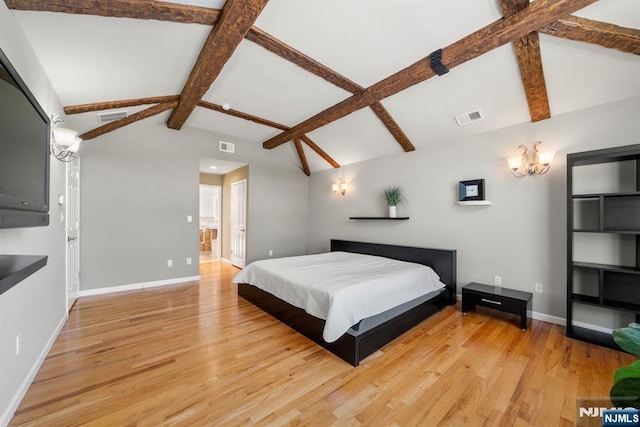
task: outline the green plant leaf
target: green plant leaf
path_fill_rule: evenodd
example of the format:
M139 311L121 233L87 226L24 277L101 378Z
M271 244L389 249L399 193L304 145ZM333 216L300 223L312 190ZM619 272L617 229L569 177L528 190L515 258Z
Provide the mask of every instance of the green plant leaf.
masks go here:
M621 407L623 408L632 407L640 410L640 378L626 378L617 383L611 388L610 395L611 401L615 407Z
M640 378L640 360L636 360L636 361L627 366L619 368L615 371L613 380L615 384L627 378Z
M384 189L384 195L387 205L392 206L396 206L402 199L402 193L400 188L396 186L392 186Z
M623 349L628 352L637 356L640 356L640 325L633 323L628 326L628 327L616 329L613 332L613 338L616 343Z

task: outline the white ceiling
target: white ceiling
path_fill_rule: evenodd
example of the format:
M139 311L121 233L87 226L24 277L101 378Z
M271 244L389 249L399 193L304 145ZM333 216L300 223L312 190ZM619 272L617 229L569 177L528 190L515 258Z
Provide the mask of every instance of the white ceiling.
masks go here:
M202 173L214 175L224 175L230 172L246 165L245 163L231 161L211 158L200 158L199 167L200 172Z
M365 88L439 49L502 17L497 0L275 0L270 1L254 25L361 85ZM16 11L15 13L64 105L179 94L211 28L201 25L53 13ZM451 70L448 74L431 79L381 101L418 150L428 149L430 144L531 121L512 45L506 45ZM351 94L309 73L247 40L243 41L203 99L217 104L230 103L233 109L291 126L346 98ZM640 96L640 57L610 49L540 34L541 50L552 116L630 97ZM363 109L307 135L341 165L400 152L401 148L369 108ZM185 125L215 131L260 144L281 131L198 107ZM640 2L636 0L602 0L574 15L640 29ZM84 132L97 127L95 112L69 117L66 122ZM464 127L458 127L453 116L480 108L487 119ZM305 149L312 172L331 167L311 150ZM222 0L191 0L175 2L221 8ZM284 155L291 149L289 144L272 150L271 156ZM131 114L146 107L129 108Z

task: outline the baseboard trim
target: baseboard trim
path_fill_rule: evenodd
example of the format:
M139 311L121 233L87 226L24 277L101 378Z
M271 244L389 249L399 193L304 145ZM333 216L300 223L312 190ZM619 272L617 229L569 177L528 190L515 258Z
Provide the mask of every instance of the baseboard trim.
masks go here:
M9 424L25 395L52 347L68 318L68 314L67 311L59 323L51 336L45 345L18 389L10 402L9 406L5 409L0 417L0 426L5 427Z
M189 282L198 281L200 280L200 275L194 276L163 280L123 285L93 289L83 290L79 292L79 297L93 296L125 291L138 290L155 287L171 285Z
M564 318L559 317L537 312L531 312L531 318L533 319L542 321L562 326L566 326L566 319Z

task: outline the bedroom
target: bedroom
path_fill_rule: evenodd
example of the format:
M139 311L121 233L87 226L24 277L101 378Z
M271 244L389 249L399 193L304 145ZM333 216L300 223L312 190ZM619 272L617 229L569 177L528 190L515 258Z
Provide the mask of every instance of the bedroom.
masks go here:
M379 242L458 249L458 286L473 281L492 283L495 275L502 276L504 285L531 291L535 282L544 283L544 293L534 296L534 310L542 321L560 322L565 316L565 157L567 153L638 143L639 86L634 76L640 73L637 57L588 45L582 51L593 70L581 76L574 90L586 97L584 87L598 88L599 102L531 124L519 79L512 80L513 91L517 94L517 111L525 119L500 129L460 127L454 137L438 137L438 143L404 154L391 137L381 142L373 137L386 131L376 122L362 136L337 121L332 135L345 135L331 144L370 139L396 153L358 163L312 173L309 179L303 175L294 149L288 146L277 150L263 150L257 140L236 138L236 157L217 152L217 141L230 135L187 126L178 132L165 128L166 116L147 119L87 142L82 149L82 283L85 290L132 284L191 278L199 273L181 262L168 271L165 260L198 256L193 244L197 230L185 220L196 203L197 169L194 165L200 157L220 156L249 163L251 173L249 254L252 259L264 258L272 249L276 257L327 250L330 237ZM23 285L0 297L2 373L3 385L0 407L8 409L65 318L64 277L64 227L56 220L47 228L0 231L0 249L5 253L48 253L49 266ZM62 111L63 106L39 63L45 63L46 56L38 57L24 33L21 20L2 2L0 6L0 48L9 56L47 111ZM537 139L556 152L550 173L542 177L516 179L509 174L505 159L518 153L518 144L532 145ZM380 190L393 183L402 186L408 201L400 210L412 219L398 224L351 222L349 216L385 214ZM484 177L491 206L482 209L455 206L457 181ZM447 86L442 93L462 98L467 87L458 80L473 82L462 67L421 86ZM162 95L152 88L134 94L112 95L106 86L96 99L65 100L65 104ZM52 161L52 194L64 194L64 166ZM545 73L581 74L562 58L545 63ZM627 27L637 28L638 12L630 2L611 2L627 8ZM330 186L343 176L350 184L345 196L335 196ZM22 332L24 353L15 358L15 336ZM487 54L511 57L511 46L504 46L500 52ZM383 77L397 71L398 67L376 71ZM454 112L463 113L479 106L474 104ZM118 45L139 34L125 34ZM20 12L23 20L38 12ZM61 209L54 205L51 212L55 218ZM73 116L68 117L69 126L75 125ZM91 31L83 27L66 31ZM501 76L487 76L493 82Z

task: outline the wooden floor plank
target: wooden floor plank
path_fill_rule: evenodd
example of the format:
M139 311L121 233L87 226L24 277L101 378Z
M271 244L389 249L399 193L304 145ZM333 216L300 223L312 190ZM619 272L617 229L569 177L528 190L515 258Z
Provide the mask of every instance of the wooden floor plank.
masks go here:
M80 298L11 422L10 426L71 425L147 426L276 425L380 425L391 426L428 425L570 425L576 422L577 398L599 398L608 396L613 370L634 360L630 355L566 338L562 327L533 320L528 331L519 330L517 317L482 308L463 316L458 307L446 307L365 360L356 369L237 296L237 288L230 280L239 270L223 263L202 264L201 281L144 290Z

